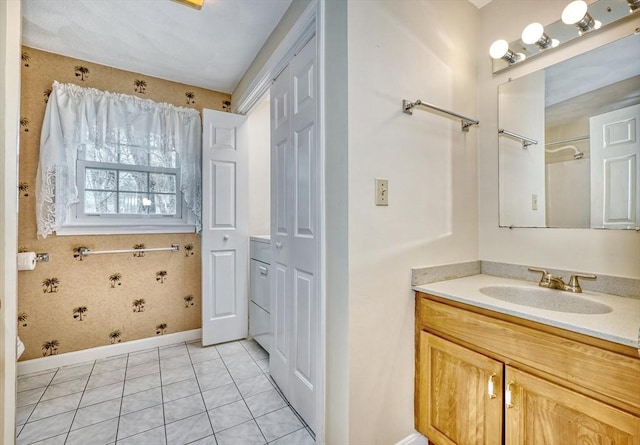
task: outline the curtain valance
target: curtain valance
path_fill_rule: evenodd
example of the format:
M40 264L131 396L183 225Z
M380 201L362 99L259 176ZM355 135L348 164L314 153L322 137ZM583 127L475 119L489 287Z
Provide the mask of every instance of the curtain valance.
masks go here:
M61 228L67 221L70 207L78 203L76 164L83 152L91 152L94 157L102 151L113 153L115 147L125 146L151 150L155 153L166 154L163 158L175 159L180 170L179 188L187 210L193 214L198 232L201 227L201 120L197 110L149 100L129 95L107 92L75 85L54 82L45 113L40 144L40 157L36 182L37 198L37 234L44 237Z

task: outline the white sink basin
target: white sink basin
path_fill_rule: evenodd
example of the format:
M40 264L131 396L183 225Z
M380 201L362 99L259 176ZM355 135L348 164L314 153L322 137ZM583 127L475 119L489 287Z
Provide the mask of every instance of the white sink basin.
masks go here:
M580 314L604 314L612 312L613 309L607 305L584 297L578 294L552 289L517 286L489 286L478 289L482 294L505 302L542 309L560 312Z

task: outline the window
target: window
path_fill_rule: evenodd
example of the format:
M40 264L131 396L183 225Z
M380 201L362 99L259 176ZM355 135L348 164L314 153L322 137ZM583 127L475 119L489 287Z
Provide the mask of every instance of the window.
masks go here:
M95 216L118 215L122 216L143 215L149 215L177 217L181 215L180 197L177 191L176 185L179 175L179 169L160 169L139 167L135 169L115 164L79 162L82 196L80 200L79 215Z
M55 82L47 107L41 139L41 155L38 173L37 195L38 235L45 237L54 231L58 234L148 233L185 232L200 229L200 160L201 140L200 117L196 110L157 103L132 96L116 94Z

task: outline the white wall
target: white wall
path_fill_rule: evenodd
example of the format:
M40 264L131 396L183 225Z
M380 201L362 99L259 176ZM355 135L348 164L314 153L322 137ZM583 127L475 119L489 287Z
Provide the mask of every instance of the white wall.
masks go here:
M413 432L414 326L414 298L410 285L410 267L477 260L477 127L462 133L459 120L416 109L412 117L401 112L401 99L421 99L471 117L477 116L477 92L475 46L479 10L466 0L432 1L410 1L369 0L348 2L348 13L349 255L349 444L394 444ZM374 206L374 180L377 176L389 179L389 207Z
M248 229L250 235L268 235L270 231L270 119L269 94L266 94L247 115L248 123L248 141L249 145L248 168L249 183L248 192Z
M590 227L591 212L590 191L590 159L580 159L547 164L545 168L546 174L546 179L545 183L547 196L546 207L547 227L576 227L586 228Z
M499 137L500 189L500 226L545 227L545 219L545 75L542 71L502 85L499 89L498 99L500 112L499 117L499 127L506 130L532 139L538 142L525 148L519 139L504 135ZM533 195L536 196L537 205L532 205Z
M640 15L636 14L632 20L604 29L530 60L496 75L491 74L491 60L488 55L488 48L495 39L502 38L511 41L518 39L523 28L532 21L548 24L558 20L567 0L518 0L494 0L480 10L480 32L477 43L478 88L479 108L481 125L479 129L479 182L478 192L480 223L479 253L482 260L496 261L630 277L640 279L640 234L633 231L576 229L498 229L498 187L497 87L511 78L516 78L578 54L595 45L600 45L632 33L640 24Z
M325 232L324 247L325 307L321 309L327 348L323 351L325 370L324 444L349 444L349 407L350 403L349 382L349 346L348 342L349 322L349 272L348 211L349 207L348 184L348 106L347 97L348 89L347 0L320 1L320 43L319 64L322 70L319 79L324 91L321 99L321 138L324 145L324 180Z
M0 418L0 443L11 445L15 438L16 365L17 305L17 268L16 263L17 241L17 216L18 206L17 197L18 145L20 90L20 76L21 6L19 0L0 1L0 78L0 240Z

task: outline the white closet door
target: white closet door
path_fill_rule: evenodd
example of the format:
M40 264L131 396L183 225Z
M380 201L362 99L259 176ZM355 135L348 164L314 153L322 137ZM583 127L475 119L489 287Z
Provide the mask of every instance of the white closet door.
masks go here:
M640 182L638 177L640 168L640 105L634 105L590 118L591 194L591 227L600 228L623 228L632 229L640 226Z
M274 84L271 91L272 131L272 252L273 256L272 301L272 323L274 338L270 366L272 375L294 408L314 430L317 425L317 381L319 345L319 284L320 170L321 155L318 146L318 120L316 48L316 39L312 38L293 59Z
M247 157L246 116L204 109L203 114L203 149L202 270L202 342L207 345L245 338L248 333L248 266Z
M272 343L270 357L270 374L288 398L289 376L290 342L293 334L291 329L292 299L292 282L290 278L290 236L292 223L289 184L292 176L290 120L291 104L289 88L290 80L290 69L288 66L278 77L272 86L270 92L271 140L271 248L272 252L271 304Z

